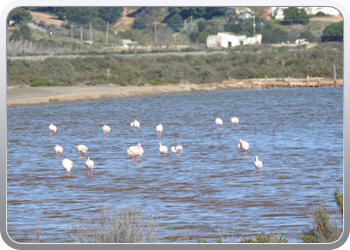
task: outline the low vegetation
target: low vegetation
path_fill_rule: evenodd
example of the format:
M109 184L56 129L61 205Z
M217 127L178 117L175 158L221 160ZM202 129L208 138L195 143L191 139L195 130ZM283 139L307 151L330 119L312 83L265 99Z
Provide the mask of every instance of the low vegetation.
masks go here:
M268 45L256 46L243 46L230 49L227 54L209 53L200 56L188 55L183 56L175 55L137 55L126 57L115 55L78 57L73 59L63 58L50 58L43 61L7 60L7 67L8 85L31 85L33 81L33 76L41 80L54 82L58 81L63 85L73 85L79 83L86 83L91 85L108 84L127 85L131 84L140 86L147 82L154 85L185 82L198 83L213 83L232 78L237 79L262 78L284 78L289 77L294 78L317 77L333 78L333 64L337 68L337 78L341 79L343 75L343 43L336 43L325 43L305 51L305 47L298 47L291 49L287 47L277 48Z

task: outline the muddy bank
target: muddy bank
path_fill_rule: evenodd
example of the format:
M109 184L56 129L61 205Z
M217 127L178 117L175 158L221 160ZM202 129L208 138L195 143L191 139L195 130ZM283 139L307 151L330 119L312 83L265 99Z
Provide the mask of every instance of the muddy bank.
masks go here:
M251 84L244 84L241 82L234 83L205 84L184 84L153 86L154 85L136 86L137 85L129 86L110 85L106 86L70 86L46 87L11 86L7 88L7 108L43 105L48 105L64 103L71 103L100 100L107 100L127 98L131 98L148 97L164 95L181 94L205 92L232 90L252 89Z

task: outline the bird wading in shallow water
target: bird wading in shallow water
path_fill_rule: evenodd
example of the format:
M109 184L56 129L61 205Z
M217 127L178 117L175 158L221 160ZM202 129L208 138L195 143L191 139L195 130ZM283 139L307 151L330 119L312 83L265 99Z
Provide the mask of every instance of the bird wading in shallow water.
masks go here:
M176 154L177 158L179 156L181 156L181 154L183 151L183 147L181 145L175 146L177 147L173 146L171 147L171 151Z
M49 125L50 137L52 139L56 139L54 137L54 133L58 132L57 131L57 127L55 125L51 124Z
M255 156L255 160L254 165L256 169L256 170L260 170L260 174L261 174L261 170L263 166L263 164L259 159L258 161L258 156Z
M108 134L111 130L111 129L108 125L104 125L102 128L104 135L104 139L108 139Z
M231 119L232 125L233 130L235 127L236 129L239 122L239 119L236 117L232 117Z
M168 153L168 148L165 146L161 144L163 143L159 142L159 151L161 154L161 159L163 155L165 159L166 156L167 151Z
M239 141L238 148L242 149L245 155L247 155L247 150L249 149L249 145L248 142L244 141L241 139L239 139Z
M94 167L94 162L91 160L89 159L91 158L87 157L86 158L85 167L86 165L88 176L89 174L89 169L91 174L92 176L93 174L92 170Z
M71 171L73 166L73 162L72 161L68 159L64 159L62 162L62 164L64 168L67 172L70 172Z
M156 130L158 133L158 137L161 137L162 136L163 126L164 125L160 124L156 126Z
M77 145L79 146L75 146L75 150L79 153L77 154L83 154L89 149L84 145Z
M222 125L223 125L223 120L217 117L215 120L216 126L217 124L217 129L219 129L219 126Z
M63 148L61 146L57 145L55 147L56 156L56 160L60 160L61 159L61 155L63 151Z
M135 121L130 124L132 128L133 126L135 129L135 133L138 133L138 128L140 127L140 123L136 120L133 120Z

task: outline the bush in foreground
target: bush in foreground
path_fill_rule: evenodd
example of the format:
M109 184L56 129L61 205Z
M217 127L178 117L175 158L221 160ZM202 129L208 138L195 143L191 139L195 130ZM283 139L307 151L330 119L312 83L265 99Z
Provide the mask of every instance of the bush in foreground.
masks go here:
M119 208L104 206L95 217L91 217L87 216L79 220L73 224L69 233L71 238L81 243L156 243L156 234L158 226L157 218L149 216L148 217L144 217L145 206L131 204L123 208Z

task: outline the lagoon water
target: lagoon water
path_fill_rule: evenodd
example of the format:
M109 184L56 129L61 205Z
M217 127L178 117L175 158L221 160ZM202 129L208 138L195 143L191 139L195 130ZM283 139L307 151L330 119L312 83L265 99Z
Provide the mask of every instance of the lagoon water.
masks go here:
M41 239L46 242L59 243L68 241L67 232L73 221L86 216L94 216L103 205L125 206L131 203L146 205L145 213L159 217L159 242L181 242L183 236L190 236L193 242L202 238L215 243L220 233L234 242L241 236L263 232L283 234L292 242L298 242L298 236L309 223L309 214L314 206L325 200L332 211L336 210L332 195L336 187L343 191L343 88L306 89L244 90L104 101L7 109L7 225L9 236L17 242L30 242L36 227L41 229ZM89 149L86 154L96 163L92 176L88 176L85 167L85 160L74 151L74 145L85 144ZM74 163L72 173L66 173L60 160L56 160L54 148L57 143L65 149L61 157L71 159ZM141 142L144 152L141 162L134 162L127 156L126 148ZM240 138L249 142L250 146L246 158L237 147ZM170 151L170 145L182 145L185 150L179 159ZM262 175L257 174L253 164L255 154L263 163ZM158 150L159 141L169 149L166 159L161 159ZM59 127L54 139L50 139L48 126L52 123ZM107 141L103 138L102 127L105 123L112 128ZM130 123L136 119L142 124L136 134ZM237 129L233 129L230 120L234 115L240 119ZM223 126L217 130L214 120L217 116L224 120ZM161 138L157 137L156 126L163 123L164 130Z

